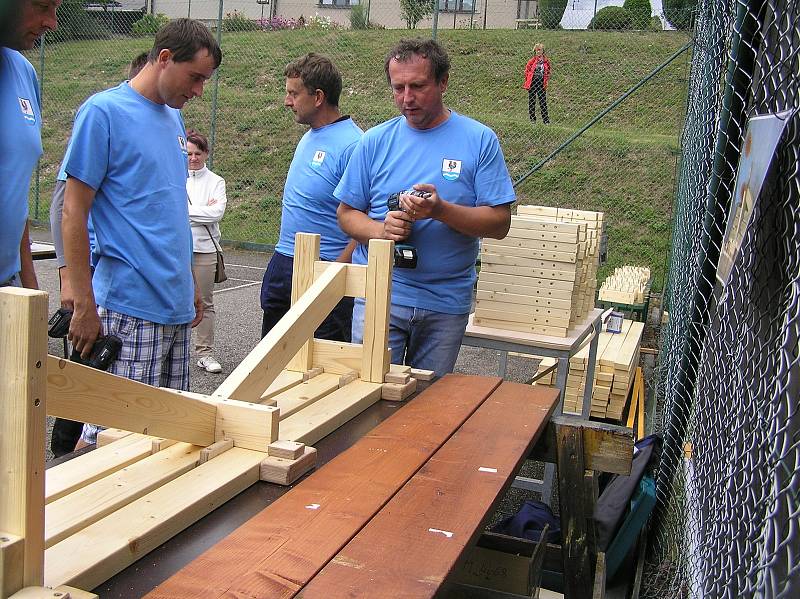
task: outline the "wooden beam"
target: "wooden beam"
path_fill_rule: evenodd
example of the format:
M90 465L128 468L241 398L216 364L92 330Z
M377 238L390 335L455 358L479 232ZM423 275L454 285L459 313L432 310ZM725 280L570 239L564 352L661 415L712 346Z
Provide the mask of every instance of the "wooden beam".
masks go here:
M268 445L277 439L278 432L279 410L275 407L226 399L222 399L217 405L217 411L215 441L229 439L233 441L235 447L266 452Z
M63 585L54 588L48 587L26 587L15 594L9 599L98 599L98 595L69 586Z
M56 500L79 488L87 485L146 457L152 453L152 437L135 433L113 443L84 454L50 468L46 472L46 504Z
M214 442L216 407L213 401L206 401L184 395L177 391L162 389L120 377L53 356L47 356L48 401L46 410L51 415L81 422L92 422L103 426L119 428L150 435L206 446Z
M337 374L347 374L354 371L359 373L362 365L363 345L351 343L318 339L314 339L314 353L313 362L314 366L322 367L326 373Z
M557 452L558 480L562 537L562 550L564 562L564 599L583 599L592 595L592 568L587 541L587 522L591 515L586 513L584 474L585 469L582 430L578 427L556 424L555 428Z
M45 543L48 548L122 507L145 495L153 490L191 470L198 464L201 448L187 443L178 443L78 490L49 504L46 509Z
M361 370L361 380L375 383L382 383L384 376L389 369L389 362L387 358L389 315L391 300L391 287L394 247L393 241L373 239L369 243L369 248L366 283L366 294L363 339L363 354Z
M320 234L297 233L295 239L295 248L293 262L291 301L292 306L297 303L302 295L310 288L314 281L314 265L320 255ZM286 370L305 372L312 368L312 361L313 353L312 348L313 332L287 365Z
M250 353L217 389L213 395L244 401L257 401L297 352L343 297L345 278L345 264L334 263L325 272Z
M96 439L96 447L99 448L110 444L132 434L130 431L128 431L116 428L107 428L98 432Z
M284 370L275 378L273 382L261 396L257 403L265 403L274 396L294 386L303 382L303 374L299 372L295 372Z
M325 396L335 390L339 388L339 375L325 373L273 397L280 412L280 420L284 420L288 417Z
M23 588L24 552L24 538L4 532L0 532L0 597L4 598L9 597L19 590Z
M233 448L97 522L48 549L45 553L45 585L50 586L69 584L82 588L94 588L185 528L221 505L257 481L259 477L259 465L265 455L260 452L237 448Z
M545 433L535 447L531 454L531 459L554 463L556 462L556 444L555 429L556 425L576 427L581 429L583 437L583 459L587 469L611 473L629 475L633 456L633 432L625 427L584 420L580 417L562 416L554 416L551 420Z
M47 382L46 377L48 298L47 293L27 289L7 287L0 290L0 415L0 530L24 539L22 586L40 586L43 580L44 502L45 475L44 458Z
M366 279L366 273L367 267L363 265L347 264L345 292L345 296L350 297L365 297ZM331 262L323 261L316 261L314 264L314 279L316 280L330 266Z

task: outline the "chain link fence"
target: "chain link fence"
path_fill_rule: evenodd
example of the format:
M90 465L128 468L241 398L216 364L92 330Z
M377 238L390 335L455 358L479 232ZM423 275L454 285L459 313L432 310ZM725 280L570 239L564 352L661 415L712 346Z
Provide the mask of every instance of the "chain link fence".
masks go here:
M799 350L800 335L800 207L798 95L800 3L790 0L702 0L699 4L678 190L668 293L669 323L662 332L656 430L664 435L665 446L658 474L658 505L650 532L650 552L643 580L645 597L782 598L800 597L800 542L798 538L800 477ZM775 126L785 127L762 190L737 185L737 174L773 151L763 135L745 138L750 117L783 112ZM740 247L726 286L722 285L720 253L730 246L725 228L738 222L731 205L752 207L749 225L742 219Z
M439 0L438 11L431 0L247 0L105 0L96 4L65 0L59 10L60 30L48 35L42 46L28 55L42 78L45 153L31 197L31 215L46 221L51 189L71 128L75 109L91 94L123 80L129 59L152 46L152 33L169 18L189 16L203 20L218 34L225 56L216 80L208 83L203 98L192 101L183 109L186 125L212 135L211 168L227 180L229 204L222 226L223 239L267 248L278 239L283 182L296 144L304 130L283 107L285 63L309 51L328 54L342 71L344 83L341 106L364 130L397 114L383 71L383 55L396 40L411 35L436 36L450 52L452 67L446 105L490 125L499 136L521 202L607 212L609 270L622 264L647 265L657 274L655 287L660 289L670 237L671 209L680 129L684 114L689 52L680 53L642 87L545 164L541 161L687 43L689 22L679 11L665 12L660 3L615 2L587 0ZM539 105L537 125L530 122L523 72L537 42L542 43L553 67L547 90L550 125L543 125Z

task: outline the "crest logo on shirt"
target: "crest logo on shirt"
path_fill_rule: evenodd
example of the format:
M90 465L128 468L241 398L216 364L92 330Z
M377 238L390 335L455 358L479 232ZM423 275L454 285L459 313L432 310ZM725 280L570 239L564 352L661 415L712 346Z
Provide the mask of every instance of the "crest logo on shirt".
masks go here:
M317 150L314 154L310 165L314 168L319 168L322 164L324 160L326 155L325 151Z
M20 107L24 120L30 124L36 124L36 118L33 106L29 99L18 97Z
M442 176L449 181L454 181L458 179L461 173L462 163L460 160L448 159L444 159L442 166Z
M180 149L181 149L184 154L188 154L187 145L186 139L183 136L179 135L177 137Z

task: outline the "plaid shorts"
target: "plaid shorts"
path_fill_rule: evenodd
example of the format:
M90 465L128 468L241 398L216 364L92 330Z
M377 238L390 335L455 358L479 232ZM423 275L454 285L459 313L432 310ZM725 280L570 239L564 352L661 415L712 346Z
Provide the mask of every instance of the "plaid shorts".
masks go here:
M122 340L123 344L118 357L108 369L110 373L153 386L184 390L189 390L190 324L172 325L163 325L98 307L98 312L102 325L103 334L114 334ZM92 424L85 424L81 437L87 443L96 443L96 434L103 428Z

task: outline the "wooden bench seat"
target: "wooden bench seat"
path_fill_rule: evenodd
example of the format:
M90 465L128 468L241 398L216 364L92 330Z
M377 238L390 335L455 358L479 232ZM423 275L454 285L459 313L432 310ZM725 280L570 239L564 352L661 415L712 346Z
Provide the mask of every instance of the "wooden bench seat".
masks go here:
M477 475L482 486L491 481L486 488L489 495L497 494L513 474L513 468L534 441L537 418L545 422L556 400L556 392L502 382L498 378L449 375L438 382L339 456L147 595L158 598L243 596L262 597L293 597L327 565L388 503L411 480L423 481L430 467L439 468L439 454L445 447L466 449L465 443L479 450L477 461L500 462L500 453L511 452L516 458L510 463L488 466L498 469L498 473L480 472L466 473L462 465L457 469L461 478L454 479L446 493L455 497L457 489L475 491L471 478ZM499 435L494 427L479 426L489 420L475 420L480 414L496 423L502 412L504 420L526 421L521 434ZM509 413L508 401L515 393L505 387L519 388L534 419L520 418L520 403ZM545 410L529 405L532 397L544 397Z

